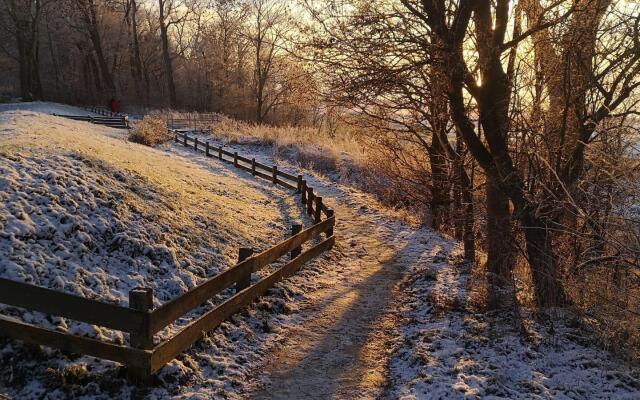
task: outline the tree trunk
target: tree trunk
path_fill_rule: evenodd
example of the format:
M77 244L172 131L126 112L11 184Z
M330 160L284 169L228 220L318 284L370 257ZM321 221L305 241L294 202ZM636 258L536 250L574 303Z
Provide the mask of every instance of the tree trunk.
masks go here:
M566 297L553 252L552 247L551 229L537 217L525 214L522 219L522 222L526 245L527 254L533 280L537 303L540 308L556 307L566 305Z
M135 91L138 102L142 100L143 96L143 76L138 33L137 26L137 4L136 0L130 0L128 14L126 20L129 26L130 44L130 61L131 71L134 82Z
M475 262L476 249L475 248L475 237L474 222L475 220L473 198L473 174L470 178L465 169L464 162L464 143L458 134L457 137L458 142L457 149L458 156L455 162L455 167L457 170L456 179L459 183L462 203L462 213L463 239L465 259L468 262Z
M435 230L440 230L448 223L448 211L451 203L450 194L450 187L448 169L448 161L443 149L437 139L432 141L432 145L429 150L429 157L431 169L432 191L431 206L431 214L430 227Z
M39 43L38 36L38 19L39 11L37 11L35 20L19 19L15 20L15 34L18 53L20 84L20 90L23 101L30 101L37 100L42 98L42 89L39 75L38 56Z
M164 0L159 0L160 18L159 17L160 27L160 33L162 45L162 53L165 76L169 93L169 104L171 108L177 108L177 98L172 66L171 56L169 51L168 28L165 21L166 16L164 14Z
M101 78L107 91L107 96L111 97L116 95L116 90L114 80L108 65L103 49L101 37L98 24L97 15L95 8L95 5L92 0L88 5L88 20L89 36L93 46L97 60Z
M486 180L486 197L487 219L486 231L487 243L487 267L489 291L489 307L494 309L502 306L502 300L507 299L513 283L512 274L514 260L513 253L513 245L515 240L512 230L508 197L498 187L498 178L488 174Z

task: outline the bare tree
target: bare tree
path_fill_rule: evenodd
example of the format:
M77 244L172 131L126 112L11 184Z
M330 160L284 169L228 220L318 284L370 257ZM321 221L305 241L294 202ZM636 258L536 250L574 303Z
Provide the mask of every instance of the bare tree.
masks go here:
M509 39L507 33L510 22L510 1L469 1L451 2L445 1L423 2L403 0L403 6L426 23L440 38L447 56L449 96L452 117L471 153L485 172L495 192L494 205L505 211L506 198L513 204L515 217L519 222L525 238L526 255L533 275L537 302L542 307L562 305L566 299L561 279L561 273L553 246L554 232L560 229L564 209L560 206L571 195L573 188L581 175L585 149L596 130L596 125L623 103L640 84L637 80L638 54L631 40L624 40L629 51L621 51L613 67L597 73L590 65L588 49L597 35L584 35L585 32L597 32L602 21L600 8L607 8L605 2L558 2L546 8L524 32L515 31ZM549 165L551 180L546 182L528 182L523 173L514 162L510 147L513 136L511 129L511 101L514 90L513 82L503 62L503 54L526 39L559 24L567 24L578 28L577 33L568 28L569 35L583 38L580 43L587 45L587 52L571 62L580 72L579 94L594 91L601 93L598 106L582 114L578 113L577 135L561 137L566 147L570 149L568 156L554 165ZM484 139L470 118L466 95L471 96L477 108ZM565 92L565 102L557 112L567 115L575 114L572 103L575 95L567 97ZM472 42L478 60L466 56L465 49ZM500 269L495 272L507 279L507 270ZM569 51L576 42L567 41L565 47ZM504 230L495 231L504 242ZM466 41L468 35L474 36L472 41ZM633 36L632 31L627 31L626 37Z
M285 38L285 32L289 28L288 23L289 15L285 3L274 0L251 0L252 16L253 20L250 30L249 37L253 45L255 59L254 74L254 94L256 102L256 121L262 123L270 112L281 102L283 96L287 90L286 80L278 80L279 52Z
M39 70L39 27L43 9L51 1L43 0L2 0L0 11L3 15L0 19L0 23L15 39L20 75L20 86L21 96L25 102L42 98L42 89Z

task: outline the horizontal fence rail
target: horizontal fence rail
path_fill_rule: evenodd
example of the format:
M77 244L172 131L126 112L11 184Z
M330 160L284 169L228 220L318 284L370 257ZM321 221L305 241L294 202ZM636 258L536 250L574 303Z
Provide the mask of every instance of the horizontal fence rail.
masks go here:
M124 116L120 117L105 117L101 116L81 115L75 115L55 114L52 115L70 119L78 121L88 122L92 123L106 126L119 129L130 129L131 127L128 120L128 117Z
M126 117L127 115L123 113L118 112L114 112L104 107L90 106L83 106L82 108L93 113L98 114L105 116L112 117Z
M220 146L216 147L195 137L173 130L175 141L209 157L214 157L249 173L296 192L307 213L313 217L313 225L303 230L301 225L294 224L291 228L291 236L266 250L254 254L253 249L240 247L238 264L208 279L179 296L153 310L153 291L148 288L135 288L129 291L129 307L102 302L25 283L0 278L0 303L15 307L27 309L118 330L129 334L128 345L115 344L38 327L0 314L0 335L27 342L110 360L127 365L131 377L137 382L148 383L152 374L200 339L205 332L214 329L224 321L262 295L276 283L296 272L307 262L333 247L335 243L334 229L336 219L333 211L324 204L321 197L316 195L302 175L293 175L280 170L275 166L269 166L227 150ZM193 320L171 337L157 345L154 340L154 335L204 304L215 296L235 286L235 293ZM252 284L252 275L288 254L291 260L272 270ZM303 250L302 246L313 240L310 248Z
M33 285L0 278L0 303L67 318L122 331L131 331L141 324L144 317L142 312L129 308L102 302Z

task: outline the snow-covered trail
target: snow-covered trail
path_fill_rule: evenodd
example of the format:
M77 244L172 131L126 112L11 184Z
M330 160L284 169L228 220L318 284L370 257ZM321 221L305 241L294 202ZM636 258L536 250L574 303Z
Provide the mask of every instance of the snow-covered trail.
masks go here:
M397 283L401 275L401 268L396 261L396 248L388 242L388 231L378 225L366 215L360 215L343 196L315 187L334 208L339 219L336 229L339 250L343 257L336 267L343 270L342 279L334 285L328 284L323 288L308 295L299 311L305 316L305 323L292 328L284 336L288 339L271 355L263 369L263 386L252 395L255 399L335 398L375 398L381 393L387 380L388 349L389 334L395 324L392 312L394 304L398 300Z
M398 322L397 306L402 302L403 294L398 287L410 265L426 261L444 247L454 248L454 243L427 229L409 226L391 211L378 206L372 196L305 171L305 178L325 203L335 210L337 221L335 232L337 240L333 256L317 271L302 270L290 279L292 285L308 287L295 309L302 319L299 323L284 326L280 334L283 339L273 344L264 363L255 373L254 391L246 395L258 399L287 399L310 398L327 399L376 398L384 395L389 379L389 368ZM264 148L253 146L236 146L239 153L269 164L274 162ZM177 144L168 149L183 154L193 152ZM244 172L231 169L239 179L256 180ZM219 162L190 154L202 163ZM282 160L278 160L279 168L287 169ZM202 138L211 141L211 137Z
M430 230L408 224L392 211L379 206L370 195L304 170L308 182L337 215L335 249L288 279L284 286L304 292L292 302L296 321L278 326L278 335L263 348L262 359L250 372L242 394L243 398L268 399L421 399L508 398L529 399L563 398L636 399L640 392L639 370L621 362L595 344L589 333L582 331L568 316L553 318L552 326L525 319L520 326L509 321L509 316L482 314L475 307L476 288L462 259L461 245ZM267 164L274 163L269 148L246 144L233 146L239 153ZM180 146L172 145L170 150L206 163L212 162ZM228 172L250 184L256 184L256 178L232 168ZM294 173L295 169L282 160L277 160L278 168Z

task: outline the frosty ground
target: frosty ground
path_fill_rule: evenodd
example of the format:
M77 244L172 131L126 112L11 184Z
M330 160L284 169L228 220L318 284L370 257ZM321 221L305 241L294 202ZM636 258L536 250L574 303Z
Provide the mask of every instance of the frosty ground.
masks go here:
M377 204L373 197L332 176L314 174L283 159L273 160L271 149L248 140L232 146L243 155L303 173L338 216L336 249L304 267L298 274L270 291L266 297L231 319L162 370L152 388L137 388L126 383L123 369L113 363L3 340L0 344L0 392L14 398L348 398L639 398L639 372L600 348L578 322L559 315L542 325L476 312L469 299L474 287L460 258L460 245L427 229L410 224L396 213ZM140 285L153 287L157 306L234 263L238 246L267 248L286 236L291 222L311 223L293 199L293 194L172 142L154 149L127 142L125 132L50 116L45 113L86 112L47 102L28 105L0 105L0 276L126 305L127 290ZM122 343L124 336L109 330L6 307L1 311L41 326ZM180 321L161 334L170 334L186 321ZM201 139L221 143L210 135Z

